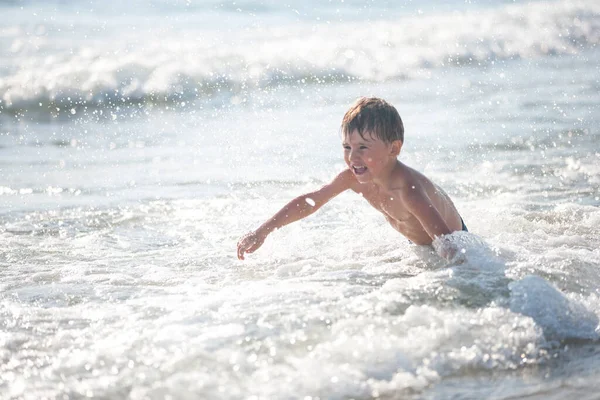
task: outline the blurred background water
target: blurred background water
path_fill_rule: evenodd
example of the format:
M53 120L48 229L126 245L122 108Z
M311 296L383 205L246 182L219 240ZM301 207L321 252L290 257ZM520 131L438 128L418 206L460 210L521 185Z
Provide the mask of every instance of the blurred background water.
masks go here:
M16 398L298 398L596 398L600 376L599 318L600 314L600 130L600 4L595 1L285 1L39 1L0 0L0 398ZM236 241L296 195L328 182L343 166L339 129L343 112L360 95L377 95L396 105L404 121L407 136L400 159L428 175L452 196L471 232L453 237L467 252L467 263L447 266L429 248L410 245L359 197L344 193L313 216L272 234L263 247L242 263L235 258Z

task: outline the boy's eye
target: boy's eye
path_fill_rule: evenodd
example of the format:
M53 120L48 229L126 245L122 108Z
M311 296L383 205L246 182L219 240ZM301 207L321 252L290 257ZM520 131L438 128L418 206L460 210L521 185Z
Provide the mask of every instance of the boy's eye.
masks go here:
M346 150L350 150L350 146L346 146L346 145L342 147Z
M360 146L360 149L365 149L368 147L364 146Z

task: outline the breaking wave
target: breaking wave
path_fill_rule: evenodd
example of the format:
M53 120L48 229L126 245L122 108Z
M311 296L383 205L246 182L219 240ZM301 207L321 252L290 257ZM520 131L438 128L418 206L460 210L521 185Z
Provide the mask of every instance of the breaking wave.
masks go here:
M465 65L485 66L505 60L574 54L600 43L600 3L588 1L561 1L552 3L531 3L491 9L434 15L417 15L371 22L318 24L296 23L290 27L278 26L248 28L244 30L223 32L188 28L178 32L161 30L150 35L109 33L91 40L54 40L46 28L5 25L0 31L1 57L5 64L0 70L0 113L18 114L37 110L43 114L76 113L83 108L113 109L122 105L167 104L184 105L195 100L223 96L233 104L246 102L252 92L274 90L282 86L314 84L336 84L355 80L380 81L424 77L436 69Z

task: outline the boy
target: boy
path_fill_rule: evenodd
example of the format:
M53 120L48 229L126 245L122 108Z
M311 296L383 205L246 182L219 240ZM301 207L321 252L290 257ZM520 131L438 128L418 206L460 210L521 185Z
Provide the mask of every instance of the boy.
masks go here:
M446 193L422 174L400 162L397 158L401 150L404 139L404 130L402 121L396 109L382 99L362 97L358 99L345 114L341 127L343 138L344 159L348 167L334 178L332 182L313 192L301 195L290 202L256 230L245 235L237 244L237 255L240 260L244 260L244 254L256 251L271 232L311 214L343 191L350 189L361 195L375 208L381 212L392 226L414 243L420 245L430 245L435 239L453 232L467 229L453 203ZM449 259L455 256L457 249L451 246L435 246L441 256Z

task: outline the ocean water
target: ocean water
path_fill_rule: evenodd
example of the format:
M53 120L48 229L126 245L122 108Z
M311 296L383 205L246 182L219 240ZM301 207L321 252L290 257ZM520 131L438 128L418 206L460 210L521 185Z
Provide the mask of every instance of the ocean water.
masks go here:
M10 399L67 398L204 399L597 399L600 388L600 6L597 1L301 1L247 0L57 1L0 0L0 397ZM344 192L313 216L273 233L259 251L238 262L236 240L272 215L291 198L328 182L343 166L339 127L344 111L360 95L377 95L396 105L404 121L406 137L400 159L428 175L451 195L471 232L455 232L451 238L465 250L465 263L447 265L431 248L411 245L359 196Z

